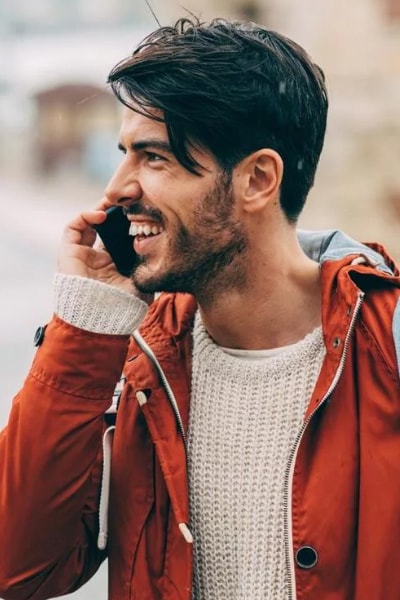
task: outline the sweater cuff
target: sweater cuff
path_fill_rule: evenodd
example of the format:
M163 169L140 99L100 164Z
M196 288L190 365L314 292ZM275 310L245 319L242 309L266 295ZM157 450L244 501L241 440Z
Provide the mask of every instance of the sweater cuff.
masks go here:
M68 275L57 273L54 280L54 312L64 321L80 329L95 333L118 335L130 335L139 326L145 315L148 308L147 304L134 295L102 282L79 276Z

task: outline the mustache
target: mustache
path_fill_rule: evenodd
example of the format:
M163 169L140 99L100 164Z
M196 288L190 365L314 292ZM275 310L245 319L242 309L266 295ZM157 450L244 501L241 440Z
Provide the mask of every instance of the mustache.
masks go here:
M157 221L163 222L163 218L162 213L158 210L148 206L140 202L136 202L128 207L123 207L123 212L127 215L145 216Z

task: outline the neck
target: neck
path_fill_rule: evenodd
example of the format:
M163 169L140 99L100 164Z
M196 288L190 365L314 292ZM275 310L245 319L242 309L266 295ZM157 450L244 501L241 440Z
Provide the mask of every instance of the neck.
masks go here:
M298 244L296 234L290 241L286 240L278 247L274 246L273 252L257 249L246 254L246 278L237 287L221 288L218 294L215 289L210 301L206 294L197 296L200 310L205 327L216 343L225 347L247 349L268 349L296 343L316 327L320 325L321 317L319 266L305 255Z

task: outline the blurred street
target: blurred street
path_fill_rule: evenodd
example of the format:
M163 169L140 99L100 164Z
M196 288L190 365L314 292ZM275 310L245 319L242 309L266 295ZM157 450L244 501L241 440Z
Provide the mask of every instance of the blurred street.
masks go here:
M2 358L0 366L0 382L2 393L0 403L0 425L4 424L9 405L10 396L14 394L21 384L34 352L32 340L37 326L47 321L51 315L52 307L51 287L53 274L56 267L57 248L64 222L79 209L79 202L75 198L69 202L68 196L69 190L65 190L61 197L55 193L56 186L41 186L32 182L28 183L5 180L0 177L1 200L0 243L1 264L0 269L1 282L0 340L2 351ZM80 206L91 205L95 200L94 196L85 203L84 198Z

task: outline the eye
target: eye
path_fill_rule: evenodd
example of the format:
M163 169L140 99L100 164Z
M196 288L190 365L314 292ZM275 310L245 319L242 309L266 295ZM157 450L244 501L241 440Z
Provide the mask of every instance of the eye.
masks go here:
M148 162L158 162L167 160L165 158L165 157L153 152L146 152L146 155Z

